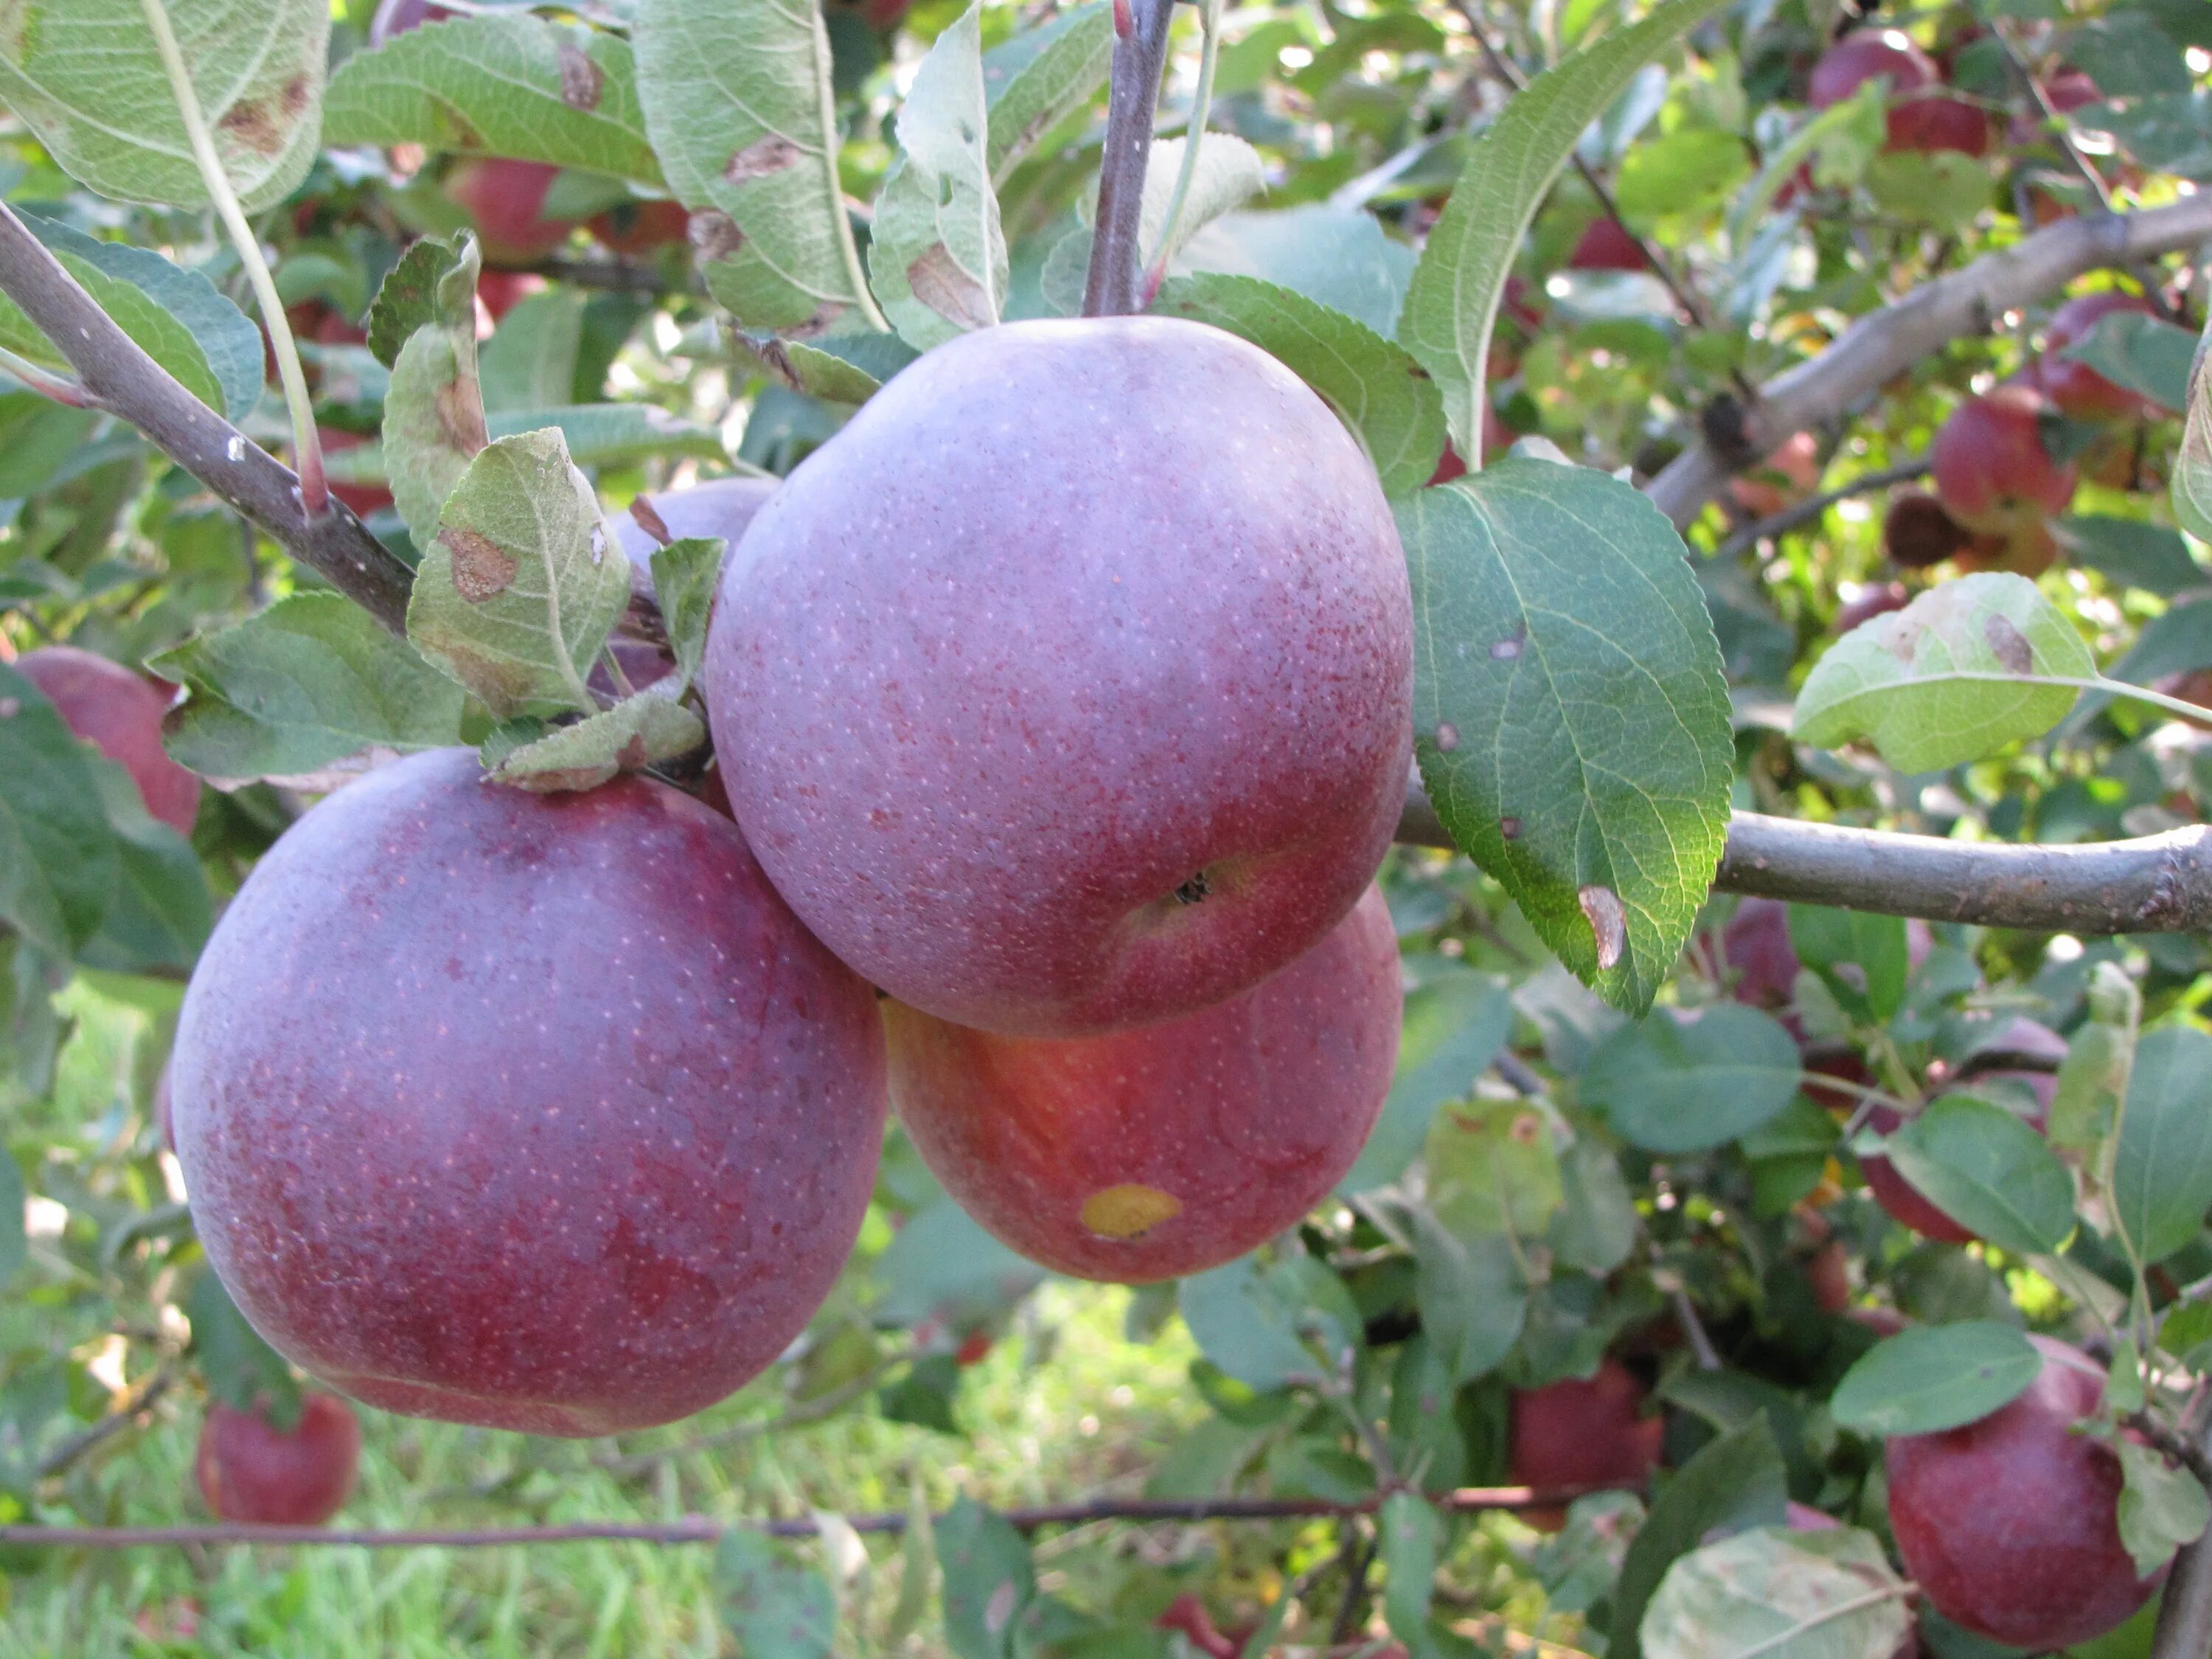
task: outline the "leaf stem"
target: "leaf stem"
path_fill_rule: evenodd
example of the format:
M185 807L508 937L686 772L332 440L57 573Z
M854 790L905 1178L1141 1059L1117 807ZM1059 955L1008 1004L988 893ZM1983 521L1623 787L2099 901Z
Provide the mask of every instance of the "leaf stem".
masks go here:
M273 276L215 147L190 74L162 0L141 0L142 8L168 80L191 147L212 202L246 270L270 340L293 425L295 458L302 509L311 520L325 512L328 497L322 457L311 403L296 347Z
M1917 1586L1911 1581L1900 1581L1829 1607L1753 1645L1735 1650L1734 1659L1755 1659L1759 1656L1779 1651L1798 1638L1828 1623L1891 1600L1909 1597L1917 1592Z
M2083 677L1965 671L1949 671L1911 682L1914 685L1947 682L2066 686L2153 705L2193 722L2212 724L2212 710L2194 702L2098 674Z
M1186 129L1185 145L1179 171L1163 222L1155 260L1150 272L1146 288L1156 292L1173 249L1197 168L1209 116L1218 56L1222 0L1203 0L1199 9L1203 46L1191 115Z

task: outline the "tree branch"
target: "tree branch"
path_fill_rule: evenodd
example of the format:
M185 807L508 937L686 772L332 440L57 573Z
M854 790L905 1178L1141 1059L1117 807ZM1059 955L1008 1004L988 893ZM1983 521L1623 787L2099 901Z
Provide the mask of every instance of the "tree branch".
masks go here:
M1167 58L1173 0L1114 0L1117 39L1112 59L1109 109L1103 152L1094 237L1082 313L1087 317L1133 314L1145 307L1142 289L1141 207L1160 85Z
M2212 1532L2181 1547L2175 1557L2165 1586L2150 1648L2150 1659L2203 1659L2212 1651ZM2199 1453L2190 1467L2201 1469L2206 1452L2212 1451L2212 1427L2209 1427L2198 1436Z
M96 405L137 427L149 440L284 548L397 633L403 633L412 573L341 504L332 502L313 519L303 509L297 476L194 396L133 342L69 274L5 204L0 204L0 289L25 313L69 362Z
M2212 931L2212 826L2197 825L2119 842L2065 845L1960 842L1933 836L1838 826L1740 811L1734 813L1715 884L1719 890L1929 920L2087 935ZM1396 839L1405 844L1448 848L1452 844L1418 782L1410 788Z
M1821 352L1767 382L1742 416L1744 428L1739 453L1750 465L1792 434L1840 416L1954 338L1985 331L2003 313L2039 299L2092 269L2118 267L2191 247L2212 236L2212 192L2203 192L2169 205L2122 214L2096 214L2063 221L1916 289L1908 297L1856 320ZM1702 435L1646 486L1646 493L1678 526L1688 524L1736 469Z
M812 1538L820 1531L813 1519L726 1522L695 1516L665 1523L585 1522L540 1527L387 1529L230 1523L139 1528L0 1526L0 1546L114 1549L155 1546L291 1545L379 1547L478 1547L600 1540L673 1545L713 1543L732 1531L748 1530L778 1537ZM1355 1504L1293 1498L1130 1499L1039 1505L1000 1511L1000 1517L1022 1532L1108 1520L1191 1522L1358 1516L1372 1513L1382 1503L1379 1496ZM1557 1509L1592 1492L1631 1488L1609 1486L1510 1486L1462 1488L1431 1498L1433 1505L1455 1512ZM861 1534L902 1534L908 1524L909 1512L901 1510L848 1516L847 1523Z

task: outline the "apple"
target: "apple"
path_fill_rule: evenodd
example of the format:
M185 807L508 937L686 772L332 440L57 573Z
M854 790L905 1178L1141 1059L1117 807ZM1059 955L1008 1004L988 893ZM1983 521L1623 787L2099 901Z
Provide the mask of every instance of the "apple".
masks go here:
M1487 460L1504 454L1521 434L1507 425L1493 409L1485 407L1483 416L1483 453ZM1428 483L1431 487L1468 474L1465 460L1449 441Z
M1902 1224L1936 1242L1961 1244L1975 1242L1976 1237L1911 1186L1887 1158L1871 1154L1860 1158L1861 1170L1868 1188L1882 1208ZM2055 1062L2063 1060L2068 1049L2065 1040L2035 1021L2015 1018L1988 1047L2000 1050L2039 1056ZM2044 1129L2056 1088L2055 1072L2001 1069L1979 1073L1981 1079L2004 1079L2025 1085L2036 1103L2027 1120L2039 1132ZM1891 1107L1875 1106L1868 1115L1869 1125L1881 1134L1887 1135L1901 1125L1904 1117Z
M526 266L538 263L566 242L576 226L575 221L546 218L543 211L545 195L561 169L549 164L500 157L478 157L461 160L445 175L444 190L448 198L468 214L477 232L483 261L489 265Z
M329 1395L307 1391L301 1398L300 1417L290 1431L281 1430L260 1413L213 1402L204 1424L195 1457L196 1482L210 1512L222 1520L261 1524L320 1525L343 1506L355 1481L361 1441L359 1425L349 1405Z
M202 785L195 775L170 758L162 744L161 723L173 696L133 670L88 651L63 645L40 647L17 659L12 665L47 698L69 729L129 772L150 816L189 837L197 816Z
M1723 963L1738 975L1729 991L1736 1001L1771 1010L1786 1009L1793 1001L1795 981L1802 965L1789 937L1788 905L1782 901L1754 896L1742 899L1722 932Z
M2139 1577L2118 1529L2117 1505L2124 1479L2118 1457L2104 1442L2075 1430L2100 1407L2103 1369L2064 1343L2036 1334L2029 1339L2045 1355L2043 1370L2027 1392L1985 1418L1952 1431L1889 1438L1885 1453L1889 1520L1903 1563L1924 1600L1944 1617L1976 1635L2013 1647L2044 1651L2087 1641L2126 1620L2156 1589L2157 1577Z
M1138 316L1013 323L962 335L901 372L797 468L755 518L722 577L702 688L732 805L763 866L804 922L852 968L907 1005L954 1023L1008 1034L1074 1036L1194 1011L1245 990L1317 944L1359 900L1393 836L1411 764L1412 615L1406 560L1371 463L1327 405L1274 358L1230 334L1182 319Z
M1808 84L1808 101L1814 110L1825 110L1856 94L1868 81L1887 79L1890 100L1886 118L1886 149L1893 151L1957 150L1975 156L1986 153L1990 138L1988 117L1975 106L1932 94L1944 83L1937 65L1907 36L1896 29L1863 28L1850 33L1829 48L1814 66Z
M2121 421L2138 419L2154 411L2154 405L2140 395L2119 386L2086 364L2063 356L2066 349L2088 337L2101 318L2113 314L2158 314L2147 300L2114 289L2080 295L2063 303L2054 313L2045 328L2043 352L2036 366L2036 381L2044 394L2064 415L2084 421Z
M1846 599L1837 613L1833 625L1838 635L1846 634L1877 617L1900 610L1911 602L1911 593L1900 581L1868 583Z
M778 479L731 476L670 490L652 492L640 498L673 541L693 538L722 538L732 551L762 507L778 488ZM631 562L649 573L652 556L664 545L634 510L609 514L617 540Z
M173 1122L198 1234L233 1301L279 1352L353 1397L399 1413L541 1433L599 1436L671 1421L721 1399L769 1364L805 1324L840 1272L869 1200L885 1110L882 1036L872 994L806 933L767 884L732 823L681 792L634 775L586 793L540 795L485 783L474 750L444 749L380 768L316 805L260 860L222 916L186 989L173 1058Z
M1966 529L2009 538L2015 532L2038 526L2047 517L2064 512L2078 482L2075 465L2055 459L2045 447L2041 426L2055 411L2042 392L2021 384L2002 385L1959 404L1939 430L1930 451L1934 476L1942 508Z
M1510 1478L1515 1483L1540 1489L1569 1486L1607 1486L1644 1484L1659 1460L1665 1426L1662 1416L1641 1414L1646 1392L1642 1383L1617 1360L1608 1356L1589 1379L1565 1379L1533 1390L1515 1391L1510 1404ZM1559 1510L1531 1510L1522 1516L1529 1524L1555 1531L1565 1517Z
M456 15L430 0L380 0L368 25L368 43L379 46L395 36L411 30L425 23L443 21Z
M593 216L586 225L592 234L612 252L632 256L647 255L665 246L687 242L690 213L680 203L665 199L623 203Z
M1927 569L1974 547L1977 538L1947 512L1935 495L1910 489L1899 493L1891 504L1885 517L1883 530L1884 548L1891 561L1902 568Z
M1753 520L1774 517L1811 495L1820 483L1820 469L1817 440L1810 432L1794 433L1750 473L1729 480L1730 495L1739 508Z
M1084 1279L1139 1284L1202 1271L1237 1258L1296 1224L1343 1178L1367 1138L1390 1086L1404 1000L1395 932L1380 890L1371 886L1350 915L1297 961L1239 996L1182 1017L1106 1035L1063 1039L998 1036L954 1025L893 1002L884 1004L892 1098L910 1140L951 1196L1004 1243L1042 1265Z
M1590 222L1579 237L1566 262L1568 269L1582 270L1638 271L1650 270L1650 260L1643 244L1611 216L1602 216Z
M476 295L483 311L477 331L479 339L488 337L492 329L485 325L496 325L524 299L549 287L544 277L533 272L488 269L479 272Z

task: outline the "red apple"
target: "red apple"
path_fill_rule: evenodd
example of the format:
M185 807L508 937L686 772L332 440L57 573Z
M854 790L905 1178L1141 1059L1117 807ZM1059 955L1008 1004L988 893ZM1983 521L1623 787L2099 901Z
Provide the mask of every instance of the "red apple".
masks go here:
M1510 1412L1510 1478L1515 1483L1539 1488L1643 1485L1659 1460L1665 1425L1661 1416L1640 1414L1646 1392L1642 1383L1616 1360L1607 1356L1591 1378L1565 1380L1513 1394ZM1563 1517L1558 1511L1528 1511L1522 1517L1531 1524L1555 1529Z
M1047 1267L1082 1278L1139 1284L1201 1271L1235 1259L1294 1224L1344 1176L1367 1138L1389 1087L1403 1005L1395 935L1380 890L1374 887L1319 945L1250 991L1189 1015L1109 1035L1066 1039L990 1036L885 1003L893 1098L911 1141L951 1197L1006 1244Z
M104 657L70 646L50 646L25 653L12 665L47 698L69 729L130 773L149 815L189 837L196 819L201 789L199 778L169 757L161 741L161 722L172 697L147 678Z
M1838 635L1846 634L1877 617L1903 609L1910 601L1912 594L1902 583L1893 581L1866 584L1838 610L1833 626Z
M1981 109L1963 101L1931 94L1943 82L1938 68L1909 37L1898 30L1867 28L1856 31L1831 46L1814 66L1808 85L1808 101L1815 110L1825 110L1853 96L1870 80L1887 79L1890 102L1887 116L1887 148L1893 151L1955 150L1978 156L1987 151L1989 120Z
M611 252L629 256L647 255L665 246L687 242L690 213L682 204L671 199L624 203L599 214L587 222L591 234Z
M1567 269L1583 270L1638 271L1650 269L1650 261L1643 245L1615 219L1607 215L1593 220L1581 234L1567 260Z
M480 271L476 295L483 308L484 319L493 325L497 324L524 299L546 289L548 285L544 277L532 272L487 269ZM490 330L479 324L479 338L487 337Z
M320 1525L343 1506L354 1484L360 1448L360 1431L354 1412L343 1401L310 1391L302 1395L300 1418L289 1431L280 1430L259 1413L212 1402L203 1427L195 1457L196 1482L210 1512L222 1520L261 1524Z
M897 374L775 492L726 568L702 681L730 800L764 868L805 922L849 965L900 1000L946 1021L1015 1035L1077 1036L1193 1011L1243 992L1316 945L1360 899L1396 826L1411 757L1412 614L1405 557L1372 465L1330 409L1276 360L1231 334L1177 319L1114 317L1016 323L963 335Z
M422 753L374 771L316 805L261 860L222 917L186 990L173 1055L173 1122L198 1237L235 1304L278 1352L353 1396L390 1410L539 1433L600 1435L674 1420L721 1399L773 1362L810 1318L841 1270L873 1183L884 1110L883 1040L873 994L805 933L766 883L733 825L687 794L634 775L585 793L541 795L486 783L473 750Z
M2116 1509L2123 1481L2120 1461L2107 1444L2075 1429L2098 1410L2103 1390L2102 1368L2061 1342L2032 1335L2045 1358L2042 1373L2025 1394L1973 1424L1933 1434L1892 1437L1886 1447L1888 1515L1903 1564L1927 1602L1952 1622L1989 1640L2041 1652L2087 1641L2122 1623L2153 1594L2158 1577L2139 1577L2118 1532Z
M1959 404L1938 432L1930 453L1941 503L1952 518L1969 530L2007 536L2065 511L2078 482L2075 465L2055 459L2045 447L2041 428L2052 406L2039 391L2017 384L2001 386Z
M1753 519L1770 518L1810 496L1819 484L1820 471L1817 441L1811 433L1802 432L1792 434L1750 473L1730 479L1730 493L1738 507Z
M380 0L368 26L368 39L371 46L380 46L392 38L429 22L443 21L456 15L430 0Z
M2046 326L2043 353L2037 364L2036 380L2044 394L2065 415L2084 421L2136 420L2153 411L2154 405L2136 393L2120 387L2084 363L2063 356L2065 349L2089 337L2100 319L2115 313L2156 316L2156 309L2142 298L2115 290L2106 290L2073 298L2057 308Z
M484 263L492 265L527 266L539 262L567 241L577 222L547 218L543 211L545 195L561 169L548 164L499 157L464 159L447 174L443 187L447 198L467 212L478 234Z
M1899 493L1887 509L1883 526L1884 548L1892 562L1903 568L1921 569L1931 568L1973 547L1976 538L1954 520L1934 495L1910 489Z
M1795 981L1802 965L1790 939L1787 903L1761 896L1742 898L1721 934L1725 964L1738 974L1729 993L1738 1001L1771 1010L1787 1008L1793 1000Z

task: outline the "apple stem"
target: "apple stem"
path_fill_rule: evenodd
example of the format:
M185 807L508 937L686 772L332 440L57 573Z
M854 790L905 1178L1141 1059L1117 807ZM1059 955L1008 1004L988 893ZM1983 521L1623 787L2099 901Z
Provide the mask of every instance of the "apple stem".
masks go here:
M310 520L325 513L329 498L313 413L295 341L270 269L216 151L163 0L142 0L142 8L168 79L196 161L216 211L240 259L269 334L293 426L295 459L301 508Z
M1131 0L1129 29L1117 39L1112 58L1109 111L1102 160L1093 243L1082 311L1085 317L1133 314L1143 308L1141 228L1142 200L1161 82L1166 63L1173 0Z

